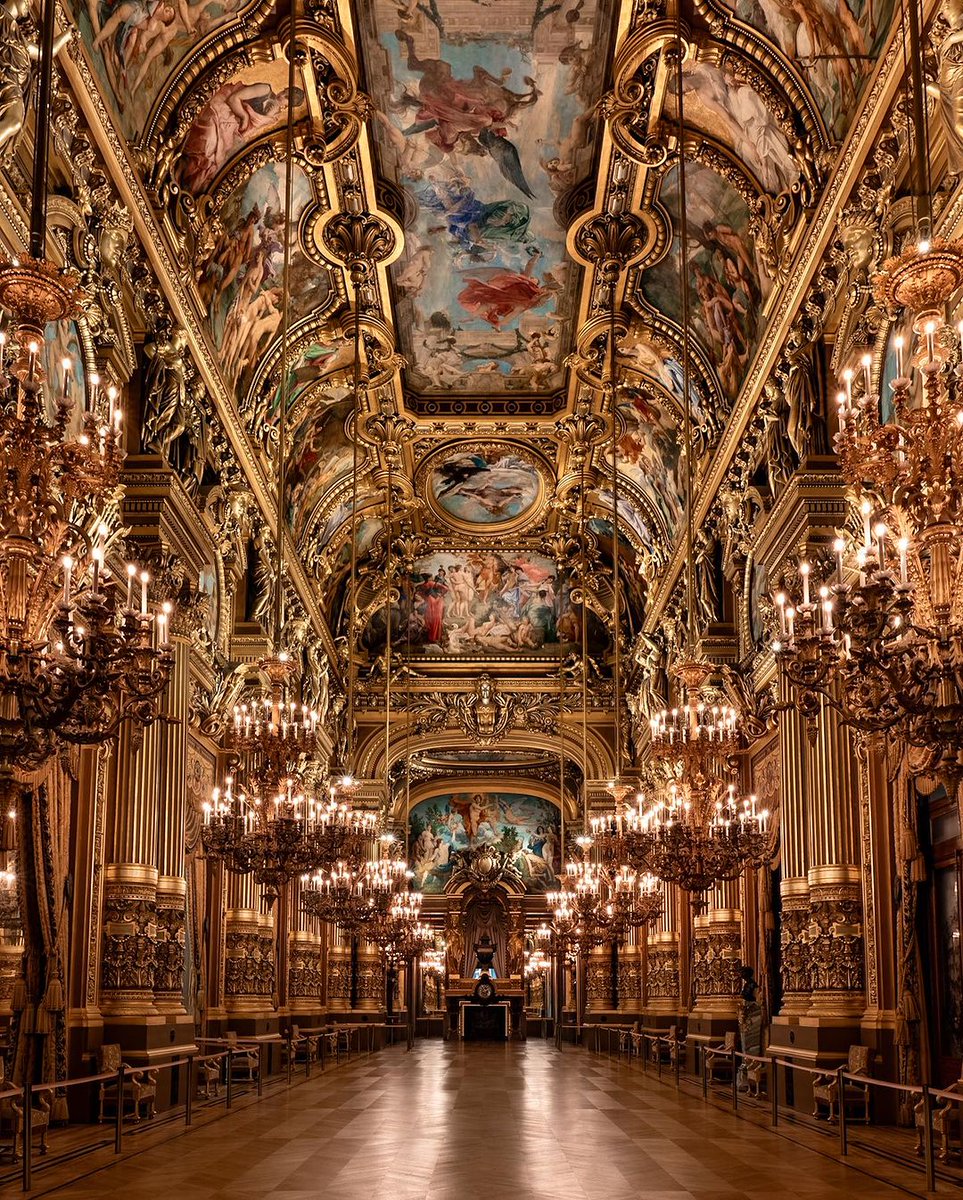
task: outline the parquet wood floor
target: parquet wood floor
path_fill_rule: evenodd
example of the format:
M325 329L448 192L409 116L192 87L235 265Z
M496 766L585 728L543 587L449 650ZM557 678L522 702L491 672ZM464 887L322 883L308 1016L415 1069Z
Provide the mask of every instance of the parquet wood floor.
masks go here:
M211 1126L135 1157L54 1193L63 1200L444 1200L789 1200L889 1200L906 1193L666 1087L616 1063L570 1048L561 1053L542 1041L519 1045L419 1043L411 1054L392 1049L273 1098Z

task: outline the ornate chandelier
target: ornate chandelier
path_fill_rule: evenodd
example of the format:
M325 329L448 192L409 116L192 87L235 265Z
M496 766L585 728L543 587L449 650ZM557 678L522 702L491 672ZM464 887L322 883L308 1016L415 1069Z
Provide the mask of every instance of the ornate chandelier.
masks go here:
M386 965L396 967L421 956L434 948L434 930L419 919L422 897L420 893L405 892L396 896L392 902L387 914L382 918L373 922L368 936L380 949Z
M304 911L328 923L336 924L348 933L356 932L364 925L371 935L381 924L389 921L397 903L411 904L409 897L417 895L415 917L421 900L420 894L409 893L407 889L411 873L403 861L387 857L372 861L339 861L307 878L302 893L302 906Z
M64 743L93 746L113 738L124 720L140 727L153 723L174 662L168 638L171 604L149 611L147 574L131 564L120 579L108 561L110 535L115 528L123 456L119 435L122 416L115 387L101 390L93 378L82 414L75 414L71 362L65 360L59 380L45 379L44 336L46 325L77 314L80 296L76 279L41 260L29 258L0 267L0 304L12 315L12 343L0 334L0 471L6 483L7 500L0 512L0 792L10 787L12 772L37 769Z
M582 860L566 862L565 881L561 889L546 896L552 915L551 931L555 938L582 953L608 941L623 939L630 929L644 926L658 917L662 909L662 895L659 880L650 873L640 874L624 863L611 870L601 863L589 860L594 840L583 835L577 839L583 854Z
M748 867L760 867L770 858L773 850L768 810L759 808L755 795L739 798L737 754L739 747L738 713L729 706L708 703L702 696L713 667L694 658L677 665L674 673L684 688L684 702L677 708L660 712L651 722L652 762L664 772L663 795L645 811L641 799L638 810L643 829L642 859L660 878L689 893L696 908L704 907L706 892L720 882L737 878Z
M963 281L963 241L920 243L887 261L874 281L877 299L892 309L905 308L913 319L914 343L897 342L897 375L886 398L872 390L870 356L863 357L861 372L846 371L839 397L839 429L835 443L843 475L858 496L863 538L856 546L842 536L835 542L835 569L822 571L806 562L799 563L800 588L794 598L779 592L780 637L774 649L812 725L822 699L839 710L847 723L865 734L893 733L908 749L908 765L915 774L937 773L952 795L963 774L963 391L960 346L963 323L952 330L945 318L945 304Z

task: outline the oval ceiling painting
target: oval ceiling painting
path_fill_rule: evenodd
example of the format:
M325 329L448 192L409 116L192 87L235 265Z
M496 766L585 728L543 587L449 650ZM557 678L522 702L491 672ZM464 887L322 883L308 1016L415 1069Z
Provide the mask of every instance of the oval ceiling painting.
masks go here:
M546 488L546 468L539 458L526 448L507 442L451 444L429 458L420 471L426 496L434 514L453 527L476 532L502 532L525 523L537 512Z

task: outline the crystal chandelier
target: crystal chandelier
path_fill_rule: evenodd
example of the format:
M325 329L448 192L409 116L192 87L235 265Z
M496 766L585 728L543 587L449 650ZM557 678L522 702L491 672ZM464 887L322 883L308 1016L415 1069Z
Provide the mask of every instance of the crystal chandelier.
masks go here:
M834 543L835 563L825 571L806 562L799 563L800 586L792 599L784 591L775 596L781 624L775 651L812 726L822 699L840 711L846 723L865 734L891 734L908 749L908 764L915 774L937 773L952 796L963 774L963 399L962 321L954 331L945 320L945 304L963 281L963 242L935 241L914 246L886 262L874 282L878 301L892 309L904 308L912 318L915 337L907 346L897 339L897 375L886 398L873 390L869 355L863 358L860 371L844 371L835 444L844 477L858 497L863 537L854 544L842 536Z
M564 883L561 889L546 896L552 915L551 933L560 941L583 953L608 941L621 941L630 929L641 927L658 918L662 908L662 893L659 880L650 873L640 874L624 863L613 869L590 859L594 839L583 835L576 839L582 850L582 860L566 862Z
M36 258L0 266L0 304L12 315L12 341L0 333L0 471L6 483L7 500L0 512L0 791L10 786L13 772L37 769L63 744L94 745L110 740L126 720L138 728L153 723L174 662L169 639L170 603L151 611L148 602L149 575L131 564L119 578L109 561L109 537L115 526L122 453L120 438L121 415L116 388L100 389L92 378L83 413L76 415L71 363L65 359L59 379L46 380L43 364L45 327L76 313L80 295L75 278Z

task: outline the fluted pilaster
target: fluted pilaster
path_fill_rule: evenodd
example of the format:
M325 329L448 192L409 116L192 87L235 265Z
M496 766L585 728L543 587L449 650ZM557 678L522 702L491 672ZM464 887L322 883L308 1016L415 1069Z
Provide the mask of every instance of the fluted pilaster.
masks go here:
M108 797L108 846L104 876L101 980L101 1010L106 1017L121 1018L156 1013L154 998L157 940L157 834L158 782L161 747L161 726L155 725L144 731L141 748L133 750L131 730L125 726L119 735Z
M155 1003L159 1011L184 1014L184 962L187 889L185 870L185 832L187 801L187 777L186 772L189 705L189 644L184 637L175 637L172 642L174 653L174 665L164 704L166 720L160 731L160 754L157 852L159 873L157 899L158 932L157 963L155 975Z
M810 854L808 781L811 767L805 724L794 703L790 686L785 679L780 678L780 701L786 703L779 728L781 773L780 848L782 875L780 884L781 904L780 967L782 991L781 1015L805 1013L812 1004L807 941L809 910L809 876Z
M865 1008L865 982L862 895L858 827L858 767L852 744L852 736L835 711L824 704L820 713L812 796L810 888L810 920L808 935L812 993L811 1015L837 1017L860 1016Z

